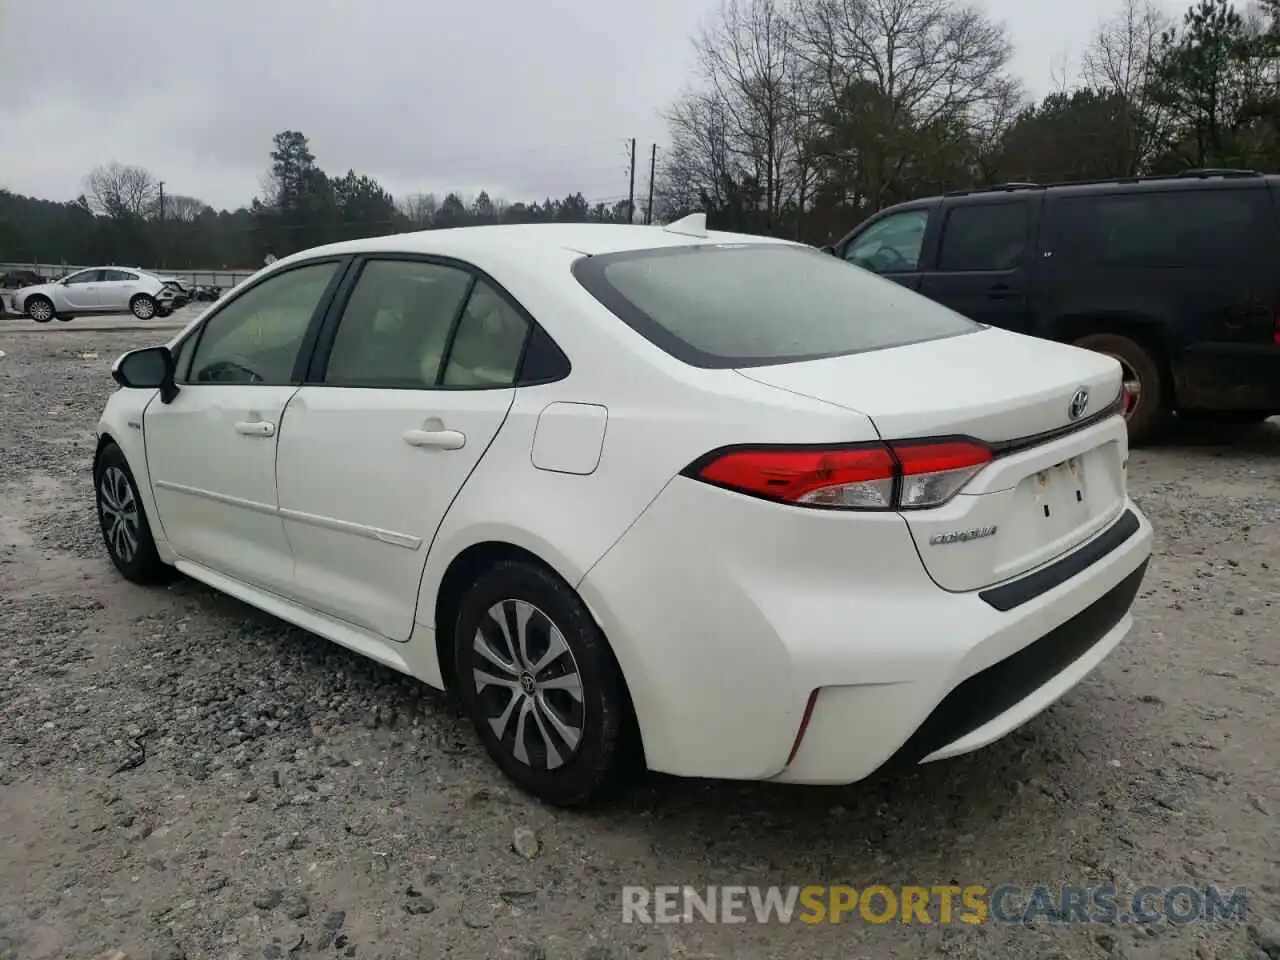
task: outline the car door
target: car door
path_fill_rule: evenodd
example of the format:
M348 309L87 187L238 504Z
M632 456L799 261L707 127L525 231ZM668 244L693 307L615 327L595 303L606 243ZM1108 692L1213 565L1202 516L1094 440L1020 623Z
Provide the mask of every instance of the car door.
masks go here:
M103 276L99 286L99 302L101 310L113 312L122 312L128 308L129 300L136 288L138 281L138 275L124 270L110 269L102 271Z
M968 202L944 208L941 237L935 266L922 275L919 292L978 322L1025 333L1031 326L1029 311L1029 280L1032 243L1032 202L1023 197L994 201Z
M923 245L930 219L930 209L913 209L889 214L869 223L846 242L840 254L846 261L883 276L913 290L918 289L921 281L920 264Z
M531 322L506 295L462 265L420 259L372 258L348 282L351 294L325 327L311 376L288 403L277 461L280 513L294 553L298 595L302 602L343 621L392 640L407 641L413 625L420 580L430 544L448 508L498 432L513 401L515 377Z
M153 492L163 532L178 557L254 586L287 595L293 587L293 558L278 511L275 475L277 445L284 407L298 388L322 314L336 288L344 259L307 262L268 276L226 302L179 348L178 395L168 404L153 399L144 414L144 437Z
M100 309L102 280L105 271L98 269L88 269L70 275L61 282L61 299L63 303L57 305L59 310L96 311Z

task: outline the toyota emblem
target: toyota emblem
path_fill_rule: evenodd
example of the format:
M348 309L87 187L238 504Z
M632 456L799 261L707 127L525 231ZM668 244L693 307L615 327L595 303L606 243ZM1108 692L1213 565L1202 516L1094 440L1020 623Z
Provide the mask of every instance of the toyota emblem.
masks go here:
M1089 394L1086 389L1080 388L1073 396L1069 404L1068 413L1070 420L1075 421L1080 419L1084 414L1087 408L1089 400Z

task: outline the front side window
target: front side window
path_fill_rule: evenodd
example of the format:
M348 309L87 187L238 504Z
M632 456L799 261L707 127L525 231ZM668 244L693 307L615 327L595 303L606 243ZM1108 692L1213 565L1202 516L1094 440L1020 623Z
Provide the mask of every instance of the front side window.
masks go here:
M930 215L926 209L890 215L870 226L864 233L853 239L845 249L844 258L850 262L877 273L891 273L910 272L918 269L924 236Z
M945 223L938 263L939 272L956 272L1006 271L1018 268L1024 261L1028 246L1029 208L1025 201L995 204L979 204L956 207L949 212Z
M271 277L254 286L230 302L204 324L192 358L189 381L193 383L223 383L284 385L293 382L294 367L309 324L339 266L336 261L301 266Z
M97 282L100 282L105 271L95 269L93 270L86 270L69 276L63 281L67 285L79 285Z
M727 368L784 363L864 352L962 334L982 329L979 325L905 288L810 248L790 244L754 243L746 244L700 244L585 257L575 262L572 272L588 292L639 333L680 360L700 367Z
M373 260L366 263L343 312L326 368L324 382L329 385L393 388L421 388L436 386L452 327L472 282L469 272L430 262Z

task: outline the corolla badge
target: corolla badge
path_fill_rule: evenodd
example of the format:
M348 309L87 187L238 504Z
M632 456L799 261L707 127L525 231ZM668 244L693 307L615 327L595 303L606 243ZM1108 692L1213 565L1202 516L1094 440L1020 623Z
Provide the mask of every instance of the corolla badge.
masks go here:
M1070 401L1068 409L1068 413L1070 420L1075 421L1080 419L1084 414L1088 406L1089 398L1089 392L1085 389L1081 387L1073 396Z
M994 525L975 529L938 534L930 538L929 545L946 545L956 543L964 543L993 536L997 533L997 526Z

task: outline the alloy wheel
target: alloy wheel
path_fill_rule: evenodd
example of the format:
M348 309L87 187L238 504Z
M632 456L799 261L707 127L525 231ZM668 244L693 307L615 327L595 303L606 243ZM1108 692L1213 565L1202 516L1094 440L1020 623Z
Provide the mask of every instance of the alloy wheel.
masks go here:
M27 311L31 319L37 322L46 322L52 318L53 313L52 306L42 299L34 302L28 306Z
M132 311L137 318L144 320L151 319L154 315L156 311L156 305L154 301L146 297L142 297L134 301Z
M138 505L128 478L118 466L108 466L99 478L98 503L102 527L107 544L118 559L127 564L131 562L137 554L140 542L140 526Z
M520 763L533 769L556 770L575 756L584 734L583 682L577 663L561 631L543 611L526 601L510 599L493 604L479 623L472 645L472 671L477 703L499 743Z

